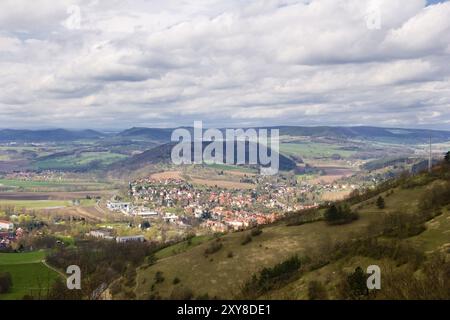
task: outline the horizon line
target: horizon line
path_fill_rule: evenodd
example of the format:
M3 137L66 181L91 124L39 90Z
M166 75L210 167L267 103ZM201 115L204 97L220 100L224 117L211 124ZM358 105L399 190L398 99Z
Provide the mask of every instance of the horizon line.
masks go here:
M324 125L303 125L281 124L282 125L254 126L234 126L224 127L204 126L203 129L217 129L221 130L226 129L262 129L285 128L365 128L391 129L410 130L437 131L450 132L450 129L440 129L424 127L412 127L404 126L393 127L370 125ZM106 128L94 129L91 127L76 128L60 127L37 127L31 128L9 127L0 127L0 131L4 131L8 130L15 131L41 131L60 130L64 130L73 132L88 131L90 130L103 133L112 132L121 132L133 129L153 129L166 130L182 128L194 129L194 126L179 125L181 126L167 127L139 126L135 126L118 128ZM443 127L448 124L442 124ZM436 125L439 127L442 125Z

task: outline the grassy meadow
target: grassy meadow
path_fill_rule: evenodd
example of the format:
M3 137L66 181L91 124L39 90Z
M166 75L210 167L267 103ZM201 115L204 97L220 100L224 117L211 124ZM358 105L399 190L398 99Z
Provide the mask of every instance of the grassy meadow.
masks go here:
M42 170L51 169L78 169L85 168L94 164L94 163L99 166L105 166L126 158L127 156L121 154L109 152L84 152L79 154L74 154L37 161L34 165L37 168Z
M27 209L31 210L44 209L58 208L69 207L74 205L72 201L62 200L0 200L0 207L3 206L14 207L17 209ZM81 199L79 206L91 206L95 204L95 200Z
M282 154L299 156L303 158L327 158L337 154L345 158L353 155L356 151L343 150L338 146L330 144L309 142L296 143L280 143L280 151Z
M17 253L0 253L0 272L7 272L11 274L13 284L10 292L4 294L0 294L0 300L13 300L22 299L24 295L28 294L32 292L37 296L39 293L44 297L47 293L48 289L56 278L59 277L58 273L50 269L42 263L45 257L45 251L35 251L37 252Z

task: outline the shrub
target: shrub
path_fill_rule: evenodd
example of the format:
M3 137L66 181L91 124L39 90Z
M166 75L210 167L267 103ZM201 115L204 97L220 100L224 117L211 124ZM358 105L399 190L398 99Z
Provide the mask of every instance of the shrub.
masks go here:
M367 282L368 276L361 267L358 266L353 273L347 275L343 278L338 286L338 290L341 298L346 299L358 300L365 299L369 299L369 290L367 286Z
M251 242L252 240L252 236L250 235L246 235L245 237L244 235L243 241L242 239L241 245L245 245Z
M173 284L175 285L181 282L181 280L177 277L176 276L173 280Z
M163 272L159 271L157 271L154 277L154 280L156 284L164 282L165 278L163 276Z
M57 243L57 238L53 236L49 235L43 235L32 239L32 246L36 249L51 249L55 247Z
M308 296L309 300L326 300L328 299L328 295L326 289L322 283L318 281L309 281L308 288Z
M200 295L197 297L197 300L210 300L209 294L207 293Z
M110 287L111 294L114 296L115 295L116 295L122 291L122 287L119 281L115 281Z
M376 204L379 209L384 209L385 207L385 201L383 197L381 196L380 195L377 199L377 200Z
M280 286L284 284L292 278L297 272L301 265L300 259L296 256L294 256L278 264L271 268L265 268L260 271L259 274L255 274L244 286L242 290L242 295L246 298L250 298L257 297L262 294L272 289L276 286Z
M173 300L189 300L193 299L194 295L193 291L189 288L185 287L180 287L176 286L172 291L170 295L170 299Z
M12 285L12 279L11 274L7 272L2 272L4 273L0 273L0 293L8 293Z
M135 284L135 279L137 274L135 269L132 267L130 267L126 272L124 275L125 281L125 285L129 287L134 286Z
M355 220L359 217L357 213L356 212L352 212L350 207L346 204L337 206L333 204L325 211L324 217L328 224L333 225L345 224L351 222Z
M334 260L342 259L342 258L354 256L362 256L377 259L389 258L397 261L399 265L409 263L416 268L422 264L425 259L424 253L407 244L401 243L397 240L387 240L380 241L376 238L365 238L367 239L351 240L336 244L332 249L330 253L330 258Z
M419 209L424 211L426 210L438 208L442 206L446 205L450 203L450 182L446 182L444 183L437 183L433 185L430 189L420 200Z
M136 295L133 291L129 290L125 290L127 291L124 291L124 295L125 299L129 300L133 300L136 299Z
M251 236L253 237L261 235L263 231L259 228L254 228L256 229L252 229L251 232Z
M217 241L216 242L212 242L208 247L209 248L206 248L204 253L205 255L206 256L210 254L213 254L217 252L222 249L223 245L221 242Z
M315 209L310 209L308 210L303 210L287 219L287 226L297 226L322 220L323 218L319 210Z
M419 277L414 269L408 268L399 269L384 273L383 280L383 290L380 291L381 299L414 300L450 300L450 263L443 254L433 253L424 264Z
M385 216L383 222L383 228L382 233L387 236L399 238L406 238L414 236L419 234L426 230L424 223L427 219L424 215L416 215L404 213L392 213Z

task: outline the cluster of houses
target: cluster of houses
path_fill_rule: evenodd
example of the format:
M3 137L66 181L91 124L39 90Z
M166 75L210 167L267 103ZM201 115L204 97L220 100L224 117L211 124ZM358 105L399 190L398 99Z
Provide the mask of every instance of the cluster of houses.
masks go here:
M269 214L254 213L246 212L234 212L230 210L227 210L222 207L215 207L211 212L211 219L208 219L202 222L201 226L205 228L209 229L214 232L221 232L234 231L246 229L254 226L261 225L273 222L280 216L273 213Z
M23 229L19 228L16 229L13 223L9 221L4 220L0 220L0 249L4 249L9 248L14 241L19 238L22 237L24 232Z
M149 226L158 225L164 222L168 223L173 230L173 234L182 234L193 229L201 233L206 232L223 233L247 229L260 225L270 224L280 219L290 212L318 207L324 192L336 192L348 189L352 190L356 187L350 184L342 185L327 182L313 183L297 181L296 177L288 178L271 178L267 179L259 177L254 189L230 189L208 186L197 187L185 180L169 178L165 179L157 179L149 177L139 179L129 183L128 201L122 201L117 198L113 198L105 204L110 211L120 213L135 218L143 218ZM91 237L114 240L120 243L132 241L145 241L144 236L138 235L123 237L114 236L110 230L95 230L88 233Z
M181 227L188 225L189 218L195 218L201 221L200 226L217 232L243 229L257 225L270 223L282 217L286 212L304 209L306 205L296 202L298 189L285 183L260 183L254 190L232 190L215 187L197 188L188 182L178 179L162 179L142 178L130 183L129 194L133 202L108 202L108 208L113 211L120 212L136 216L147 217L158 216L167 221L176 224ZM182 214L173 214L173 208Z
M244 229L259 225L271 223L282 217L289 212L318 207L318 202L305 198L304 195L336 190L336 186L329 184L311 185L307 183L299 183L295 180L278 181L276 180L258 181L254 189L227 189L216 187L208 187L198 188L186 181L179 179L154 179L150 177L137 179L129 184L129 190L130 202L123 202L111 200L107 202L107 208L112 211L136 217L147 218L158 218L182 228L189 227L193 219L197 220L200 227L216 232L223 232Z

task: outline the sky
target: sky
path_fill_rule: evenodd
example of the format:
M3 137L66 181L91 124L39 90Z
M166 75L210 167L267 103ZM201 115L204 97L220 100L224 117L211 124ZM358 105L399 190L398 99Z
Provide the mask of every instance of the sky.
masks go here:
M369 125L391 127L450 129L450 2L417 0L94 0L0 0L0 128L63 128L122 129L135 126L164 127L192 125L194 121L203 121L205 127L235 127L285 125Z

